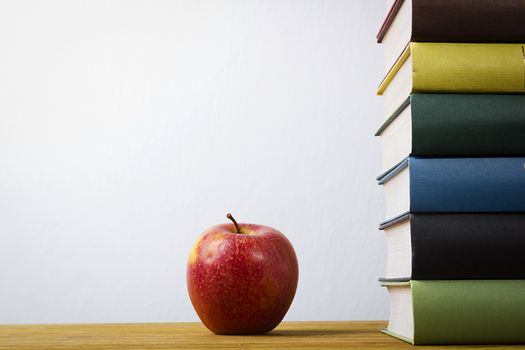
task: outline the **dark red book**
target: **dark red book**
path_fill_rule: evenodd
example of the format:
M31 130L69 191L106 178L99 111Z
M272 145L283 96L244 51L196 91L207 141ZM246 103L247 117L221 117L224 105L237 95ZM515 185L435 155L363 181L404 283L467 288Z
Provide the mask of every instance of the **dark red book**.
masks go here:
M450 42L473 43L525 43L525 0L396 0L391 7L377 35L377 41L384 44L387 57L387 66L389 67L401 53L409 41L424 42Z

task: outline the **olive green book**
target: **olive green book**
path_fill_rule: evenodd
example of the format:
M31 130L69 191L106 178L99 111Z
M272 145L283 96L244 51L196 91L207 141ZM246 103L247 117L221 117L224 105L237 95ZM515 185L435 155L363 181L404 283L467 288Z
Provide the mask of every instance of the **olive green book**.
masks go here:
M512 344L525 343L525 280L413 280L405 282L382 280L381 284L388 288L391 307L389 326L382 332L416 345L459 344Z

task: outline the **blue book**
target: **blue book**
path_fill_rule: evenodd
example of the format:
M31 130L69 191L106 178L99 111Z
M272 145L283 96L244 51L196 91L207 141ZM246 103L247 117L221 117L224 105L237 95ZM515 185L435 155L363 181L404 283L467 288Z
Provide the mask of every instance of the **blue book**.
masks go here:
M444 158L427 158L409 157L395 167L377 178L379 184L384 185L386 196L387 218L394 220L398 217L408 212L416 213L421 212L525 212L525 157Z

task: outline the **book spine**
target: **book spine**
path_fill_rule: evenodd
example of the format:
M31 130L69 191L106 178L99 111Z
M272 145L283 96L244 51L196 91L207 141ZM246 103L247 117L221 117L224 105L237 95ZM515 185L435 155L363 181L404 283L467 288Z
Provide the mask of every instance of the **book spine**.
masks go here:
M412 0L412 41L441 42L467 42L476 43L503 42L523 42L525 38L525 27L523 23L525 16L525 2L521 0L439 0Z
M525 212L525 157L499 158L435 158L431 159L412 157L409 159L410 177L410 212Z
M525 253L523 247L525 247L525 214L517 213L491 213L477 214L465 213L459 214L445 213L441 214L418 213L410 215L411 244L412 248L412 278L418 280L491 279L525 279Z
M448 43L418 43L412 42L410 46L412 58L413 92L488 93L525 93L525 44L470 44Z
M525 323L525 280L466 280L450 281L444 280L424 281L412 280L411 285L413 298L414 330L414 343L419 345L432 344L482 344L525 343L525 334L523 327Z
M410 97L410 102L412 118L412 155L421 156L473 156L482 155L486 156L519 155L525 154L525 95L459 94L415 94Z

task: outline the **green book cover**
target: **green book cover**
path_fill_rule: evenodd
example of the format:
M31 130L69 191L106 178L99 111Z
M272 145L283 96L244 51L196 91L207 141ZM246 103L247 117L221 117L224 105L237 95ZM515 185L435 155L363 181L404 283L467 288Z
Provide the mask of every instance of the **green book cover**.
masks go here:
M515 156L525 154L525 95L513 94L411 94L386 121L377 132L375 136L380 136L384 161L383 170L390 168L408 156Z
M397 121L398 117L408 108L411 118L411 155L420 156L463 155L521 155L525 153L525 95L511 94L411 94L383 124L375 134L380 136Z
M383 283L389 290L391 297L391 308L399 310L400 302L393 293L399 294L401 287L406 296L407 288L411 289L412 311L413 323L413 336L397 333L391 329L391 323L385 333L395 336L403 340L419 345L442 344L508 344L525 343L525 280L457 280L453 281L445 280L411 280L409 285L401 283ZM393 318L400 319L399 314ZM398 325L396 329L404 329Z
M412 151L414 155L425 155L429 156L440 155L521 155L525 154L525 95L519 95L425 94L415 94L410 97L412 112Z

